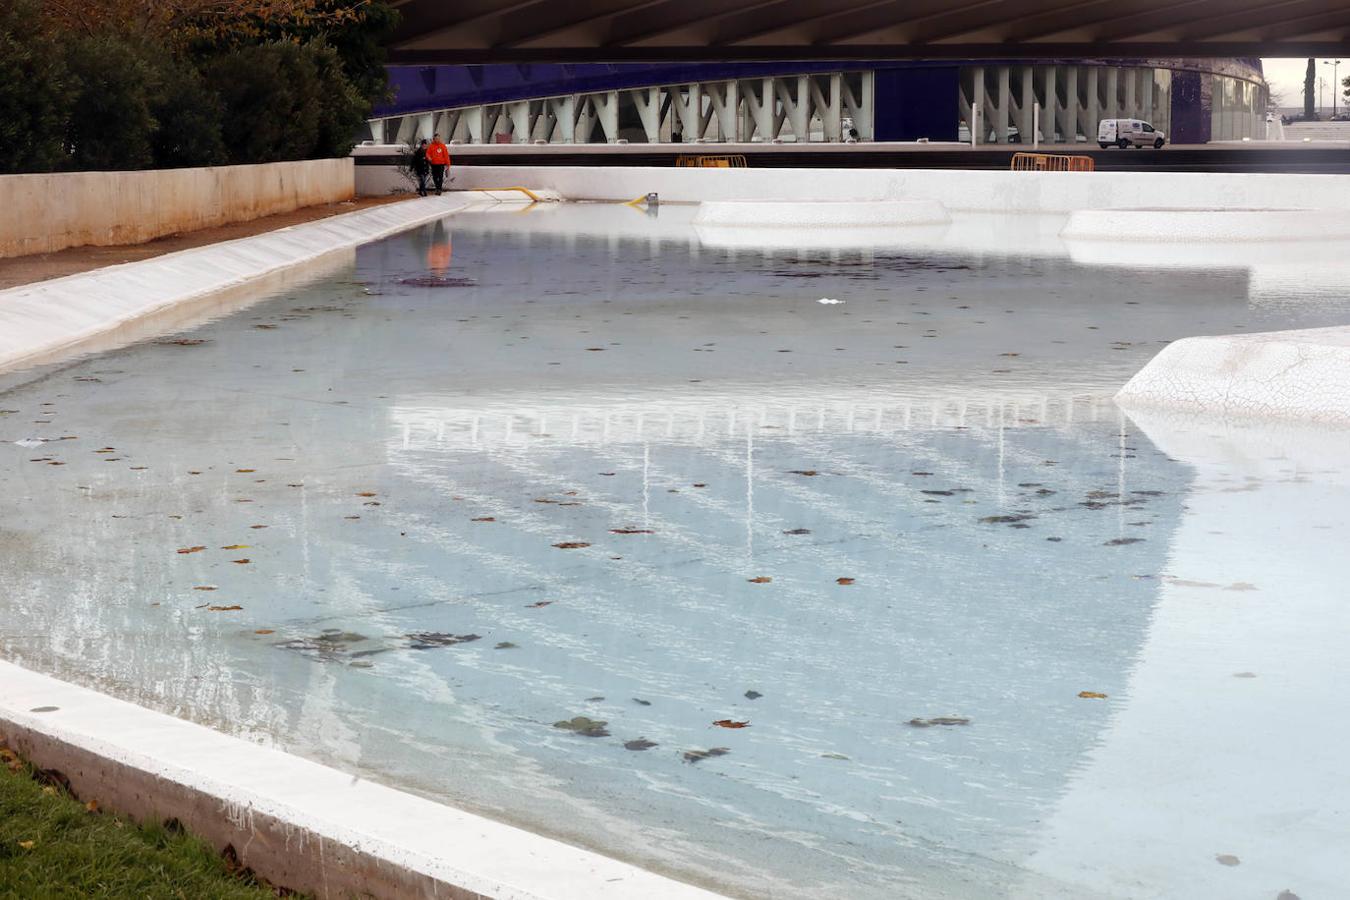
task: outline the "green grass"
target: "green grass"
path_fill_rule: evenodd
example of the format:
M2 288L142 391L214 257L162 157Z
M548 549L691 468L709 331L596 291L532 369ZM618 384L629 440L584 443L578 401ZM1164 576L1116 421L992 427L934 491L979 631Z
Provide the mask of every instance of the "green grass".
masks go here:
M176 830L171 831L160 825L140 826L101 812L94 812L60 788L35 781L33 770L2 751L0 755L0 900L44 900L48 898L156 898L250 900L277 896L271 889L229 871L224 860L202 841Z

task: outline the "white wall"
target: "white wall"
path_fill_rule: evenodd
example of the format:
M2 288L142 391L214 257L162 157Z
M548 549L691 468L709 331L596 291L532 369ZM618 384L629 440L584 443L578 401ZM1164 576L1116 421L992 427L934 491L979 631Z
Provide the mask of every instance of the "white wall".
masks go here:
M1157 208L1183 209L1350 208L1350 176L1326 175L1135 172L1068 173L913 169L732 169L596 167L453 166L453 187L458 190L518 185L554 189L568 200L627 201L655 190L667 202L699 202L707 200L937 200L953 211L1066 212L1082 209Z
M141 243L161 236L258 218L308 206L349 200L355 196L353 161L349 158L250 165L146 171L0 175L0 258L57 251L68 247Z

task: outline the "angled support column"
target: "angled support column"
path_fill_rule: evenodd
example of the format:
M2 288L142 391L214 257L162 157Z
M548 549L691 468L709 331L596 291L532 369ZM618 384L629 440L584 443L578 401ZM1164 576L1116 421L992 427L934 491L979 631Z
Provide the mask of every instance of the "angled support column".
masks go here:
M570 144L576 142L577 106L577 99L575 95L568 95L563 97L549 98L546 102L557 122L558 142L566 144Z
M679 85L669 88L672 105L680 126L680 130L685 141L691 142L703 136L701 124L702 110L702 86L697 83L690 83L682 91Z
M830 142L838 142L843 139L842 128L842 92L841 88L842 74L834 73L823 78L824 91L821 86L822 78L810 78L810 88L814 105L821 118L822 123L823 139Z
M739 83L735 81L708 84L707 94L709 101L709 108L702 122L704 128L699 136L706 136L708 123L715 117L717 121L719 140L724 142L743 140L739 131L740 121L739 111L741 104L741 95Z
M661 89L656 86L632 91L631 93L648 142L657 143L660 138Z
M1037 103L1034 89L1033 70L1029 64L1020 68L1019 79L1018 127L1022 143L1035 145L1038 136L1035 134L1034 109Z

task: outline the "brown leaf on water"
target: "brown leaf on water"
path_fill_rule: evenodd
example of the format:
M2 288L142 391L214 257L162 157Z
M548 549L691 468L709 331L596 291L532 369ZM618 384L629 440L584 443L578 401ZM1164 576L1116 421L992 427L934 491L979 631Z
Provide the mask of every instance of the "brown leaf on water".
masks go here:
M218 612L231 611L238 611L243 609L243 606L237 605L212 605L207 607L208 611Z
M806 470L789 470L789 474L795 474L808 477L813 477L819 474L817 470L808 469Z
M181 548L176 551L179 554L189 554L199 552L205 550L205 546L200 545L186 548Z
M358 515L351 515L349 516L343 517L348 520L359 520L361 517Z
M362 492L357 492L355 495L359 497L373 497L377 496L377 492L364 491Z
M610 529L610 533L621 535L654 534L655 532L650 529L626 528L620 528L616 529Z
M728 719L714 721L712 724L718 727L730 729L740 729L749 727L750 723L747 721L736 721Z
M255 524L248 527L254 530L265 529L269 526L262 524Z
M707 483L693 483L693 488L703 488L707 487Z
M180 338L158 341L156 343L162 345L189 346L196 346L208 342L203 339L199 339Z
M261 635L269 635L274 633L274 629L258 629L254 631L254 634Z
M252 561L248 558L242 558L230 561L236 564L248 564Z
M965 717L955 717L944 716L927 719L917 718L909 720L907 724L916 728L927 728L937 726L964 726L970 724L970 719Z
M578 549L590 547L591 543L576 541L554 543L552 546L559 549Z
M217 587L213 586L195 586L192 590L199 591L213 591L217 590Z
M525 608L542 608L554 603L556 601L547 600L539 601L531 604L527 604Z
M1104 693L1084 690L1086 691L1080 691L1077 696L1084 699L1105 699L1109 696Z
M230 545L226 545L221 547L221 549L228 550L249 549L249 545L239 544L234 544Z
M840 585L851 585L855 583L855 579L851 577L841 577L836 579L836 583Z
M773 580L771 576L758 576L747 579L748 583L760 584L769 583Z
M236 473L252 473L257 470L250 468L240 468L236 469Z

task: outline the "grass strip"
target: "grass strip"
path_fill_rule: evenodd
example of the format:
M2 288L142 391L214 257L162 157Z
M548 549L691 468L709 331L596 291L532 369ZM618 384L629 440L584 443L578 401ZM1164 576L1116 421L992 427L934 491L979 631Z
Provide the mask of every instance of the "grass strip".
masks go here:
M30 900L34 898L100 898L244 900L297 895L270 887L245 871L238 871L206 843L178 828L158 823L139 825L100 811L95 801L82 802L70 794L59 775L36 770L0 743L0 900Z

